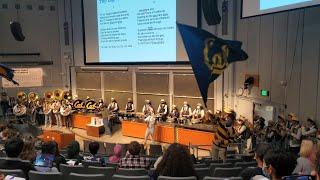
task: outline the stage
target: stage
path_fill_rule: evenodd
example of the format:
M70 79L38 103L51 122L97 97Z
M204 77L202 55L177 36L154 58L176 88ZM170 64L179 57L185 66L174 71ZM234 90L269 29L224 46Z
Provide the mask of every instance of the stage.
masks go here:
M53 126L52 128L48 128L42 127L43 130L55 130L67 133L75 133L75 140L79 141L82 150L83 148L83 141L87 140L105 142L126 144L132 141L137 141L142 144L144 140L144 135L146 128L146 124L140 121L124 121L120 124L115 124L113 128L113 135L106 135L104 134L99 137L88 136L87 134L86 125L91 122L91 117L95 117L92 115L74 114L72 118L73 124L73 128L69 129L64 127L60 128ZM209 145L207 146L201 146L198 153L199 157L208 156L210 155L209 149L210 151L213 138L213 133L215 130L215 126L211 125L202 124L194 125L181 125L170 123L157 123L156 127L155 136L155 143L164 145L169 144L176 142L189 146L189 142L193 145Z

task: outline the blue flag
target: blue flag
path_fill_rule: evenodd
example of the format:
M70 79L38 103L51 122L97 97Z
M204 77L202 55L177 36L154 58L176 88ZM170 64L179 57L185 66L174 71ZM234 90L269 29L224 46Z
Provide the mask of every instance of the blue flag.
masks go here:
M194 73L205 105L207 108L207 98L208 88L211 82L218 78L231 62L240 61L246 60L248 56L241 48L242 42L238 41L224 40L215 36L212 34L202 29L177 23L181 35Z
M0 76L3 77L9 81L13 82L14 84L19 85L18 82L17 83L14 79L13 81L14 74L14 70L8 67L3 64L0 64Z

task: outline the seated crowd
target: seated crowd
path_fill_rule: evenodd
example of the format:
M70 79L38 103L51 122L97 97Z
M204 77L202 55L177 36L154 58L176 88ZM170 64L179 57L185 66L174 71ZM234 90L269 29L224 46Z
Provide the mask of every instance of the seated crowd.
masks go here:
M118 168L125 168L134 169L136 168L150 170L148 174L151 179L158 179L159 176L180 177L187 177L191 176L198 177L196 165L201 161L194 161L193 157L187 147L183 145L175 143L168 146L162 156L158 157L157 161L149 156L141 155L142 145L135 141L133 141L128 145L126 154L122 156L124 148L121 144L116 144L113 149L113 153L110 157L98 154L100 146L99 142L90 142L89 147L89 153L82 155L80 148L80 144L76 141L71 142L64 153L59 152L58 144L54 141L42 142L37 147L37 140L33 138L23 138L18 134L11 133L14 135L4 140L4 150L6 157L0 160L0 169L19 169L23 171L28 179L28 172L31 170L43 172L60 172L59 168L60 164L66 164L74 166L83 164L85 161L98 162L102 166L108 166L109 163L116 164ZM277 147L272 144L261 143L257 145L254 154L254 158L257 163L257 167L246 167L239 175L243 180L258 179L282 179L287 176L298 175L307 175L317 177L320 171L320 164L319 155L317 158L318 146L313 140L302 140L299 157L292 153ZM38 158L43 156L46 157L53 157L52 162L52 166L38 166L36 162Z

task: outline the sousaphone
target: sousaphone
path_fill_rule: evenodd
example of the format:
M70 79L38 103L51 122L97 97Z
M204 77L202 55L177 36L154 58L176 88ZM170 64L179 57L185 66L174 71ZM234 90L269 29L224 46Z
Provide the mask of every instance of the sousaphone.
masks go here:
M27 110L26 105L25 107L24 103L27 102L27 95L26 93L21 91L17 93L17 103L13 108L13 113L17 116L22 116L26 114Z

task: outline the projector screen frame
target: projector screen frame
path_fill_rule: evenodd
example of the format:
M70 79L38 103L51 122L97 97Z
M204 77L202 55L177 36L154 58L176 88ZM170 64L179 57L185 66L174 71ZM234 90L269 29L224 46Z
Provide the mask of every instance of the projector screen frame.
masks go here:
M86 44L85 21L84 4L83 0L81 0L81 13L82 17L81 17L82 24L82 28L83 48L83 57L84 65L190 65L189 59L188 61L179 61L171 62L173 61L165 62L166 61L160 62L161 61L157 62L87 62L86 51ZM197 0L197 27L200 28L202 27L202 12L201 1L199 0Z
M288 12L292 11L306 8L310 8L320 6L320 4L312 5L301 7L291 9L278 11L274 12L267 13L254 15L250 16L243 17L243 1L245 0L241 0L240 18L241 19L243 19L255 17L268 15L273 14L280 13L288 11Z

